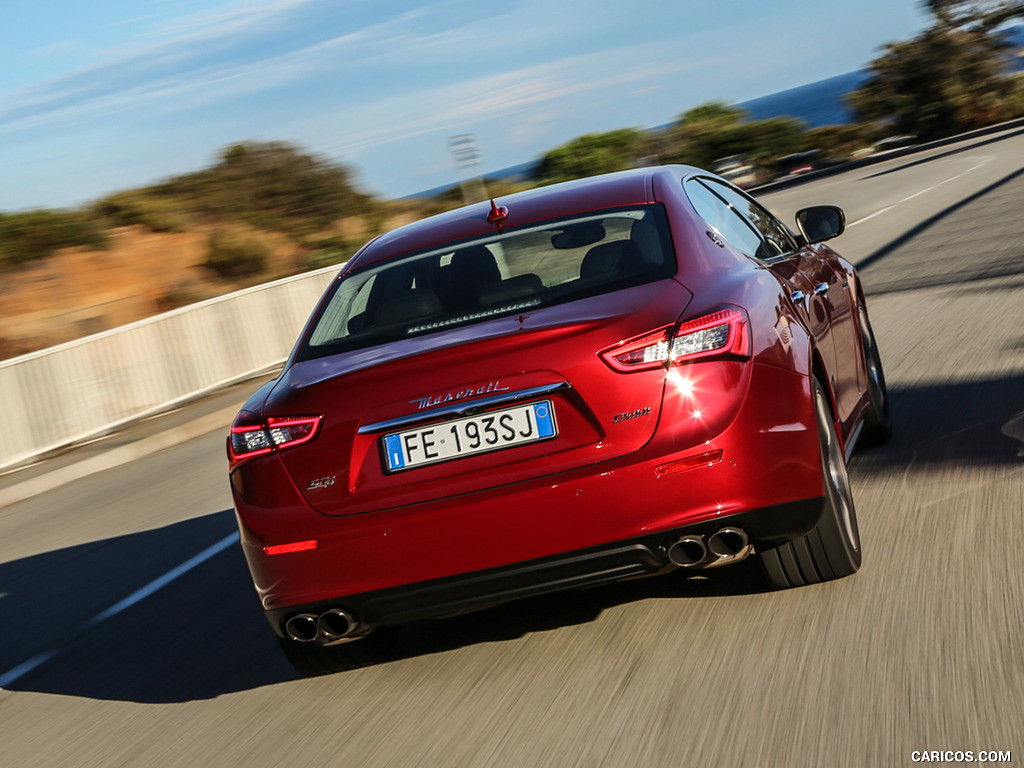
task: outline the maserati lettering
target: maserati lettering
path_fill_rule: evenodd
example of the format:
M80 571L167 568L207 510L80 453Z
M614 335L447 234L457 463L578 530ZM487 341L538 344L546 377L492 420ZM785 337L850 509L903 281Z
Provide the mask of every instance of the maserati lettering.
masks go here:
M509 387L502 387L499 380L495 380L485 385L475 388L465 388L455 392L449 392L442 395L424 397L408 401L416 405L418 410L437 406L464 399L492 393L509 391Z

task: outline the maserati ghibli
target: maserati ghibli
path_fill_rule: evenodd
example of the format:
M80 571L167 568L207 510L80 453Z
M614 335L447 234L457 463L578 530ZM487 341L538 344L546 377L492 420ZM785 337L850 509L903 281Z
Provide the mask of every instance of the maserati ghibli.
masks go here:
M883 442L891 431L885 380L860 281L854 267L824 243L843 233L846 216L836 205L799 210L793 231L749 195L721 178L690 166L635 169L536 189L443 213L383 234L362 247L340 271L314 310L279 376L254 393L235 418L228 440L229 475L244 553L265 614L287 657L305 675L337 671L386 658L402 623L447 616L531 595L684 569L697 572L756 557L769 587L788 588L844 577L859 570L862 550L846 464L855 446Z

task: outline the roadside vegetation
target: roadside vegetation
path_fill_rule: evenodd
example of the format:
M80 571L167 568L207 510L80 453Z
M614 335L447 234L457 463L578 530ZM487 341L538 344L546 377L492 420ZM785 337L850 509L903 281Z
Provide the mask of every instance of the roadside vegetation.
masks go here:
M0 214L0 269L8 269L33 260L48 257L61 248L76 246L103 248L107 246L107 237L101 224L86 211L46 210L32 210L9 214Z
M118 192L76 210L34 210L0 214L0 273L8 277L21 275L25 284L58 278L35 267L70 250L102 252L125 240L125 232L179 236L203 251L194 263L202 276L167 275L166 290L151 301L151 311L166 310L220 292L344 261L370 238L401 223L463 204L463 193L457 186L428 199L385 201L360 191L351 169L282 142L244 142L224 148L209 167L136 190ZM855 117L854 123L813 129L791 117L754 120L734 105L714 101L684 112L670 125L657 129L626 128L581 136L541 156L531 176L517 181L485 180L488 194L500 196L520 188L645 165L679 162L717 170L747 187L805 167L843 161L889 137L902 136L926 142L1024 115L1024 76L1010 74L1009 57L1022 54L1007 44L1006 25L1024 18L1024 0L924 0L934 22L915 39L888 44L869 65L870 75L847 99ZM5 329L0 322L0 357L32 348L32 344L4 344Z

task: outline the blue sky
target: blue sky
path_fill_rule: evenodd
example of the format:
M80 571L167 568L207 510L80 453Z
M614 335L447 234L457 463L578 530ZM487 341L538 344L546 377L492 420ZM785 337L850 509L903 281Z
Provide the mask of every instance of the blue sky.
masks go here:
M8 0L0 11L0 210L73 206L211 165L223 147L244 140L281 140L350 167L364 191L396 198L459 180L446 146L450 135L475 134L485 172L526 162L579 135L625 127L648 127L667 123L686 110L710 100L740 102L857 69L868 63L886 42L911 38L928 23L916 0L860 0L855 5L814 0L613 0L502 0L498 2L475 0L102 0Z

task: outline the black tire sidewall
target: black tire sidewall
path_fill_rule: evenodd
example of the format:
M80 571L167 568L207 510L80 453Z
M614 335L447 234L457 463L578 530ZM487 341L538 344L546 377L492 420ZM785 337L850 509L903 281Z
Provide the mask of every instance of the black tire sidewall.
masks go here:
M818 525L807 536L819 536L822 550L834 577L838 578L857 572L862 560L861 545L856 513L845 462L841 452L828 398L822 385L815 379L813 383L816 415L820 439L822 468L825 494L825 507ZM842 504L846 506L853 537L849 533L841 511Z

